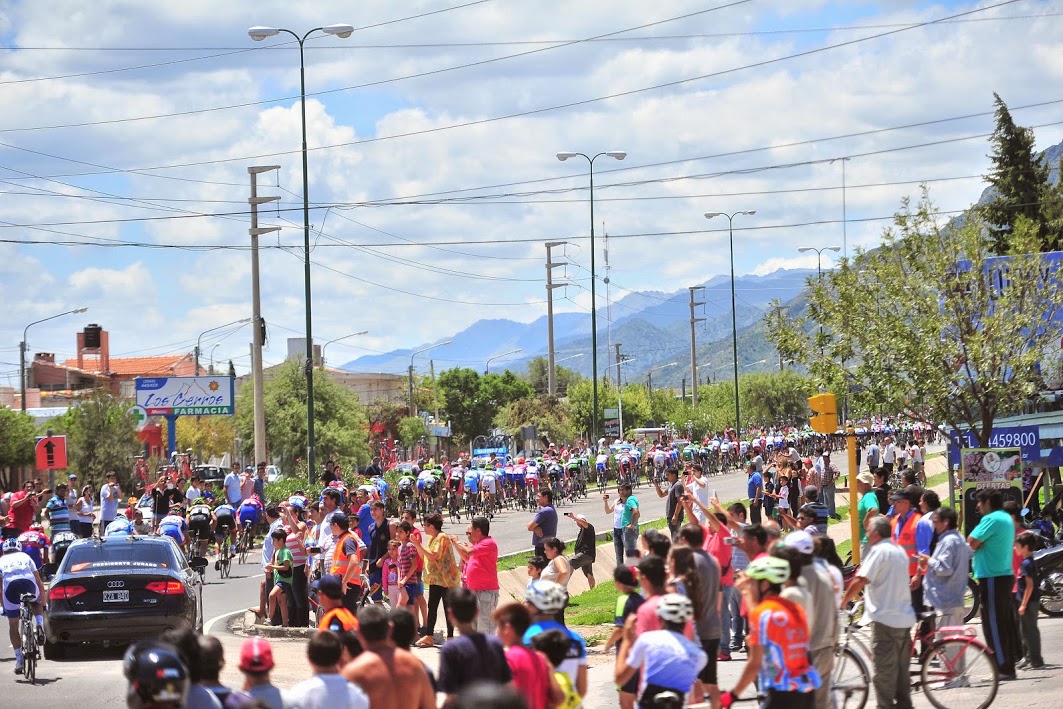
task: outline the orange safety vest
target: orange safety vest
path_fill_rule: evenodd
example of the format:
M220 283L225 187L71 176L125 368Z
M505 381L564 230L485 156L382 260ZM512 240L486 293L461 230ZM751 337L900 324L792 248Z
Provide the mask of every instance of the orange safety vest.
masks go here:
M909 577L915 577L917 570L916 526L921 518L921 513L912 511L898 534L897 527L899 518L895 517L891 522L891 530L896 542L905 552L909 560Z
M343 577L347 570L351 562L350 557L344 551L345 541L352 536L348 530L336 540L336 546L333 552L333 557L329 569L329 573ZM357 586L361 586L361 574L359 573L350 578L349 585ZM361 564L361 549L359 546L354 555L354 563Z
M333 621L337 621L343 631L356 630L359 626L358 620L352 612L342 606L332 609L323 615L319 622L318 630L328 630L332 629Z

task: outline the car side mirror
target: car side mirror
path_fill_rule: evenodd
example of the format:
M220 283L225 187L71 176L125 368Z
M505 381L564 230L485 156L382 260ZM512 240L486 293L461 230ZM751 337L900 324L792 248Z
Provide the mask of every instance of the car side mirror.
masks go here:
M190 558L189 564L192 569L198 572L203 571L208 565L208 560L204 557L197 557L199 556Z

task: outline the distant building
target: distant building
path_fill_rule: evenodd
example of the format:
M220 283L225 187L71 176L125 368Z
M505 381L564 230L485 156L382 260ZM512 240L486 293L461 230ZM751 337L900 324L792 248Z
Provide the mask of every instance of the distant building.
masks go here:
M330 379L354 392L362 404L368 404L380 400L391 402L405 402L407 395L407 379L404 375L385 373L358 373L330 368L322 370L327 373ZM235 386L237 391L246 383L251 381L251 374L236 377ZM278 366L264 368L263 378L268 381Z

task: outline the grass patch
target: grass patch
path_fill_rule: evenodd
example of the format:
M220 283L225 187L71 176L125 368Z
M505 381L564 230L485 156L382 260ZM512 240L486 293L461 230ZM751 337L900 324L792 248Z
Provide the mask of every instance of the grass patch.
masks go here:
M497 567L499 571L506 571L520 568L524 568L534 555L534 551L530 550L525 552L521 552L500 557L498 561Z
M611 623L616 619L613 614L619 594L611 580L598 583L594 588L572 597L565 613L566 624L570 626L590 626Z
M844 561L846 560L847 556L851 554L852 548L852 539L846 539L836 544L836 549L839 556Z
M584 637L585 643L588 647L595 647L604 645L609 636L608 634L602 633L600 634L595 634Z

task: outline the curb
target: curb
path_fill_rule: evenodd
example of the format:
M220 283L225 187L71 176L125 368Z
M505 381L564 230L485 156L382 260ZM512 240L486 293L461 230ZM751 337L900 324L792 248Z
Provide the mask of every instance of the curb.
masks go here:
M227 630L232 634L251 637L260 637L274 639L292 639L309 640L318 632L315 628L286 627L265 625L255 622L257 615L248 611L231 619L227 624Z

